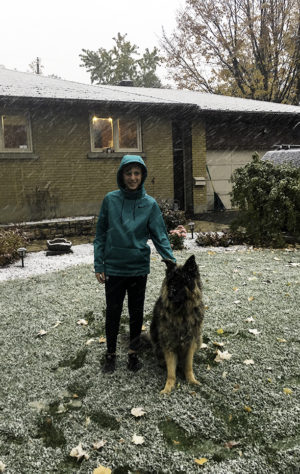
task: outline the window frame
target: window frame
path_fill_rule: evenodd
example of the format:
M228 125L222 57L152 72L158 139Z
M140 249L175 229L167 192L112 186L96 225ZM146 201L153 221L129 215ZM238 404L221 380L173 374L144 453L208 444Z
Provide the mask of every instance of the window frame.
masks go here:
M19 112L17 111L12 113L0 113L0 153L16 154L22 154L33 153L32 138L31 122L29 113L25 112ZM11 117L20 117L25 120L27 138L28 148L5 148L4 133L4 116Z
M91 152L106 152L109 147L96 148L94 145L95 141L93 125L93 118L96 117L104 119L112 118L112 128L113 146L111 151L123 153L126 152L130 153L133 152L142 152L142 142L141 123L141 119L135 115L123 115L125 114L115 115L101 114L98 112L92 112L90 115L90 121L89 119L90 127L90 134ZM125 119L136 120L137 134L137 148L119 148L119 140L118 125L119 119Z

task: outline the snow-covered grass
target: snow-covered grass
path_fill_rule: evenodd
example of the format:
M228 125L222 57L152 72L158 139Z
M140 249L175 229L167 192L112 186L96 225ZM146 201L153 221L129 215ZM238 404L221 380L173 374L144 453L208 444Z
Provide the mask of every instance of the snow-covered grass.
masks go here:
M98 341L104 334L104 289L96 282L91 262L21 279L11 279L0 283L0 336L1 358L0 409L0 461L6 465L5 474L90 473L101 464L117 473L137 472L144 473L295 473L300 466L300 386L299 352L300 336L299 309L299 251L238 249L231 251L190 249L175 253L179 262L183 262L191 253L195 253L202 277L206 310L203 342L207 345L195 357L195 375L202 384L198 387L190 386L179 376L175 391L169 396L159 395L165 380L165 370L158 367L150 349L142 353L143 369L134 375L126 369L128 318L126 307L122 317L116 374L103 376L100 369L100 362L105 352L105 344ZM153 254L145 304L145 325L149 325L152 309L164 275L164 265L158 256ZM68 455L80 442L90 458L78 462ZM231 358L221 363L214 362L217 350L231 354ZM142 407L146 413L137 419L130 413L133 407ZM100 440L107 441L99 451L93 449L91 444ZM134 434L144 437L144 444L136 445L132 440ZM208 460L201 466L194 461L203 458ZM76 324L80 319L88 320L88 325Z

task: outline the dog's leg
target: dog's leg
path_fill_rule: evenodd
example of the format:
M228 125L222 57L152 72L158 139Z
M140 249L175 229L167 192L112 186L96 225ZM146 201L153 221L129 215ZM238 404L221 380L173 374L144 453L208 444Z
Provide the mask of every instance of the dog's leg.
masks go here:
M197 348L197 344L194 340L194 342L192 342L189 348L186 356L185 365L185 376L187 381L192 384L199 385L201 384L195 379L195 377L193 371L193 360L194 354Z
M173 388L174 388L176 379L176 374L177 358L174 352L168 351L164 351L164 355L167 369L167 378L166 383L164 388L160 393L164 394L166 393L170 393Z

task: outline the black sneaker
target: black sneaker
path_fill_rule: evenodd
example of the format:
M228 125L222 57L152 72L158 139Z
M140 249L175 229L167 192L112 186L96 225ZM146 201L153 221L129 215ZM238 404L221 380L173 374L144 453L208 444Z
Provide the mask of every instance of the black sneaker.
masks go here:
M140 362L136 353L131 353L129 354L128 355L128 359L127 368L131 371L136 372L141 369L142 365L142 363Z
M105 360L104 364L102 368L102 372L105 373L112 373L115 371L116 365L116 355L107 353L105 356Z

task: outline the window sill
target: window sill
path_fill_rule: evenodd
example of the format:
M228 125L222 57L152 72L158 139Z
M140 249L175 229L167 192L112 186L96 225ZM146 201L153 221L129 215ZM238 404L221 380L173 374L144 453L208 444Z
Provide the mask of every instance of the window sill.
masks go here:
M39 159L39 155L35 154L31 152L17 152L19 153L13 152L0 152L0 160L35 160Z
M140 152L109 152L111 153L105 152L90 152L87 154L87 158L90 159L94 159L113 158L121 158L125 155L137 155L143 157L141 158L146 158L146 153Z

